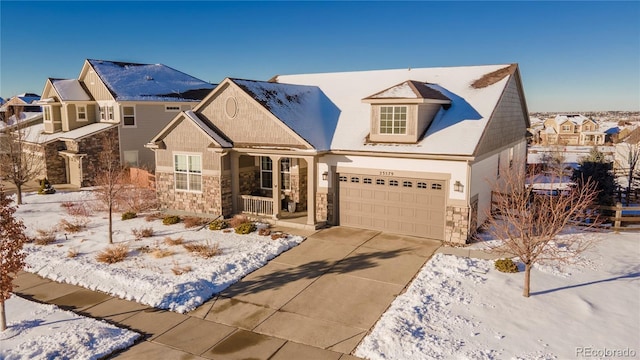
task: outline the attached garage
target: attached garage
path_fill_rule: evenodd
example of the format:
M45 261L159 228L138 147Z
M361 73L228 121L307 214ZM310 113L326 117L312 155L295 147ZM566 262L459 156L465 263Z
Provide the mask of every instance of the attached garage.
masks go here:
M376 176L361 174L339 173L338 197L340 225L377 230L401 234L444 240L446 196L446 181L442 180L411 178L404 178L389 176Z

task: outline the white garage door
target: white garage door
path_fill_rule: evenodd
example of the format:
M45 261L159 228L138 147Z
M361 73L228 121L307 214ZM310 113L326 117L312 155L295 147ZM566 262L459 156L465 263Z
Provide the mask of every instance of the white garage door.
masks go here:
M390 177L343 173L338 174L339 182L339 213L340 225L377 230L401 234L444 240L446 182L442 180Z

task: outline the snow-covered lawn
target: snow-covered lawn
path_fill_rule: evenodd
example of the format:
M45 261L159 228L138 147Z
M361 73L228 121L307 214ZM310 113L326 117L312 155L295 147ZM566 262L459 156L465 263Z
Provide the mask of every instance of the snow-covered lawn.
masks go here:
M184 224L163 225L161 219L148 222L142 217L122 221L120 213L114 213L114 245L127 244L129 249L128 257L122 262L107 264L96 261L96 255L108 247L107 212L94 212L88 219L87 228L75 234L58 229L55 234L56 241L48 245L29 244L24 247L28 253L26 270L53 280L81 286L151 306L183 313L191 310L251 272L263 266L271 259L303 241L302 236L290 236L272 241L271 236L261 236L256 232L246 235L238 235L233 232L213 231L207 228L197 231L193 228L186 229ZM77 207L83 204L87 207L96 206L92 191L79 191L48 195L24 194L23 203L15 214L24 221L29 235L36 236L38 230L48 230L56 228L63 219L73 223L78 219L70 215L63 204L71 202ZM207 258L196 257L181 245L168 245L165 241L167 237L174 240L182 238L183 243L217 245L222 254ZM142 230L150 227L153 231L152 237L135 240L132 229ZM174 271L185 271L177 276ZM69 253L77 253L73 258Z
M523 272L513 274L501 273L494 269L493 261L462 258L450 255L436 254L424 267L405 293L397 298L372 331L357 348L355 355L369 359L561 359L594 357L599 358L640 357L640 240L637 233L602 233L600 242L583 256L582 266L540 266L532 271L531 298L523 298L522 293Z
M0 332L0 359L98 359L110 354L115 351L131 346L140 334L111 325L105 322L79 316L69 311L62 310L52 305L41 304L29 301L13 295L5 304L7 311L7 330Z

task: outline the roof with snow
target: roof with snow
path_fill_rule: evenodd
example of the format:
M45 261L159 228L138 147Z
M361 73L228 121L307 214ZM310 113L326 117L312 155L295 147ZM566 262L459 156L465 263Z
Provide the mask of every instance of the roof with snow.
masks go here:
M45 133L44 130L44 124L41 122L25 129L29 129L25 134L25 141L33 143L43 144L58 140L66 139L73 140L79 140L88 136L101 132L110 128L118 126L118 124L104 123L93 123L67 132Z
M220 146L224 148L228 148L233 147L233 144L225 137L218 133L213 125L207 120L201 118L191 110L184 111L184 113L187 118L191 120L210 137L217 142Z
M52 84L56 91L60 96L60 101L89 101L93 99L91 97L83 87L79 80L75 79L50 79Z
M326 122L321 126L327 130L322 134L314 134L318 137L324 136L323 141L330 144L331 150L344 150L409 153L472 155L478 144L493 112L509 80L513 75L516 68L515 64L496 65L384 70L351 72L287 75L276 76L273 80L279 83L307 85L311 88L318 87L321 91L335 107L333 111L338 121L331 117L317 117L314 121ZM449 109L441 108L421 140L415 144L393 144L367 143L366 138L370 131L370 104L361 101L373 94L379 96L418 96L411 86L421 85L432 96L434 90L451 101Z
M259 81L235 79L229 79L237 85L316 149L321 150L329 150L332 141L340 113L338 108L318 86L297 85Z
M88 59L88 61L116 99L120 101L200 101L216 86L162 64L141 64Z
M590 119L580 114L558 114L555 118L556 123L559 124L569 121L577 125L581 125L586 121L590 121Z
M431 87L427 83L410 80L401 83L364 99L429 99L447 101L451 100L437 90Z

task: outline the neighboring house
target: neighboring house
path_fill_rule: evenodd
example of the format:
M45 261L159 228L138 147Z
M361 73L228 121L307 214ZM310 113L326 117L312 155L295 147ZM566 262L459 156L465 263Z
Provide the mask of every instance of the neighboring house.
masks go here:
M0 102L0 126L5 125L12 125L11 121L9 120L13 115L21 113L34 113L41 112L41 109L37 102L40 100L40 96L32 93L24 93L12 97L9 100Z
M162 64L139 64L89 59L85 61L78 79L47 79L41 101L43 118L36 141L44 146L47 155L47 175L52 183L67 183L79 186L92 185L95 174L95 165L92 170L89 164L96 164L98 154L103 150L96 135L110 131L109 136L118 137L119 157L123 165L155 169L154 153L143 147L147 140L161 129L180 111L192 109L215 86Z
M576 114L560 114L553 118L547 119L544 123L544 128L540 132L540 137L542 144L549 145L604 145L606 134L600 131L598 123L582 115Z
M485 221L491 202L491 182L515 164L524 164L526 157L526 136L529 118L517 64L502 65L389 70L278 76L268 82L227 78L191 111L180 112L147 146L155 150L157 191L163 208L170 211L227 216L241 212L278 218L291 218L309 227L336 224L464 243L471 239L479 225Z

